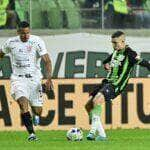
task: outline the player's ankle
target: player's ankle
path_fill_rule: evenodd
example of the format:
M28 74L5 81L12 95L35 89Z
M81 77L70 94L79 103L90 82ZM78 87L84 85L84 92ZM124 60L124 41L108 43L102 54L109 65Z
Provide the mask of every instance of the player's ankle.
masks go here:
M37 115L33 115L33 123L35 126L39 125L40 121L40 117Z

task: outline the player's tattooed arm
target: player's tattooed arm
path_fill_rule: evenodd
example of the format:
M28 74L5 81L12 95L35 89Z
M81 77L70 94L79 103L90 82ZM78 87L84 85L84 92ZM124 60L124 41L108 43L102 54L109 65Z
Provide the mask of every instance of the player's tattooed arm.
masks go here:
M42 56L42 58L45 64L46 69L47 73L46 71L46 76L47 80L45 84L46 84L46 89L49 90L51 89L49 88L53 88L52 80L51 79L52 65L51 60L48 54L46 54Z

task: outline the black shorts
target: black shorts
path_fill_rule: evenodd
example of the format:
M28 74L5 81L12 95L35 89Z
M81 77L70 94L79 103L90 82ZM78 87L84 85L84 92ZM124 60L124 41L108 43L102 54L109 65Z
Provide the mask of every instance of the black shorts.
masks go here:
M95 89L95 90L90 93L90 97L91 96L95 97L98 92L100 92L104 95L105 99L105 101L109 101L115 98L116 97L115 90L112 84L109 83L105 83L103 84Z

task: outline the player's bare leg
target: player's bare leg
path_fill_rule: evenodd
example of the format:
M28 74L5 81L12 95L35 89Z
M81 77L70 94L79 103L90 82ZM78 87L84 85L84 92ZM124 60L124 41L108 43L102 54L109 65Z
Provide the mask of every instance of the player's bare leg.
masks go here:
M101 111L101 106L104 102L104 98L103 94L99 92L100 93L97 93L95 97L94 97L92 101L93 102L92 106L93 104L93 107L91 111L90 110L91 122L92 120L91 124L92 122L91 127L91 129L87 137L88 140L95 140L95 135L97 130L99 135L96 139L96 140L100 140L104 139L102 140L106 139L106 135L102 125L100 117Z
M27 98L22 96L23 97L21 97L18 99L17 100L18 103L21 111L21 115L22 121L23 121L25 126L27 130L30 135L28 139L29 141L36 140L37 140L36 136L35 135L34 128L33 130L32 118L28 108L28 99Z
M32 106L33 118L33 123L35 126L39 125L40 121L40 117L42 113L42 107L40 106Z
M88 101L85 106L85 108L88 113L89 115L90 113L93 108L93 96L90 96Z

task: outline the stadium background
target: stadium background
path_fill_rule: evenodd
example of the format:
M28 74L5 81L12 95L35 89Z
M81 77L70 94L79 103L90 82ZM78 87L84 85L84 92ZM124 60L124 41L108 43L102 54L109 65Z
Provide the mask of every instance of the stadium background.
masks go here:
M0 26L0 45L9 37L16 35L16 26L19 21L26 20L30 22L32 30L32 33L42 37L46 43L48 49L53 61L53 75L54 87L56 98L44 96L45 101L43 115L41 124L36 130L67 130L72 127L76 126L88 130L89 128L89 119L84 109L84 105L88 97L88 93L92 90L95 85L99 84L102 78L106 76L106 73L102 67L101 61L111 52L110 34L119 29L123 30L127 35L127 43L132 47L145 59L150 60L150 46L149 42L150 30L150 14L150 0L118 0L119 4L111 0L30 0L2 0L8 3L7 8L0 5L1 12L5 8L7 15L5 24ZM112 129L131 129L133 130L123 131L129 134L129 139L134 140L130 136L129 132L141 132L140 130L135 131L134 128L141 128L150 129L150 118L149 114L150 100L149 88L150 82L149 78L150 74L147 70L139 67L136 67L129 82L128 86L125 92L114 101L103 106L102 119L105 128L110 130L106 131L117 139L123 136L120 130L116 131L116 137ZM19 117L19 111L18 107L11 97L9 90L9 79L11 71L10 60L7 55L3 60L0 60L0 125L1 135L7 133L6 130L16 131L20 130L24 130L24 128ZM61 137L65 133L60 132ZM49 132L54 136L56 134ZM42 70L44 74L44 68ZM147 132L148 130L143 131Z

